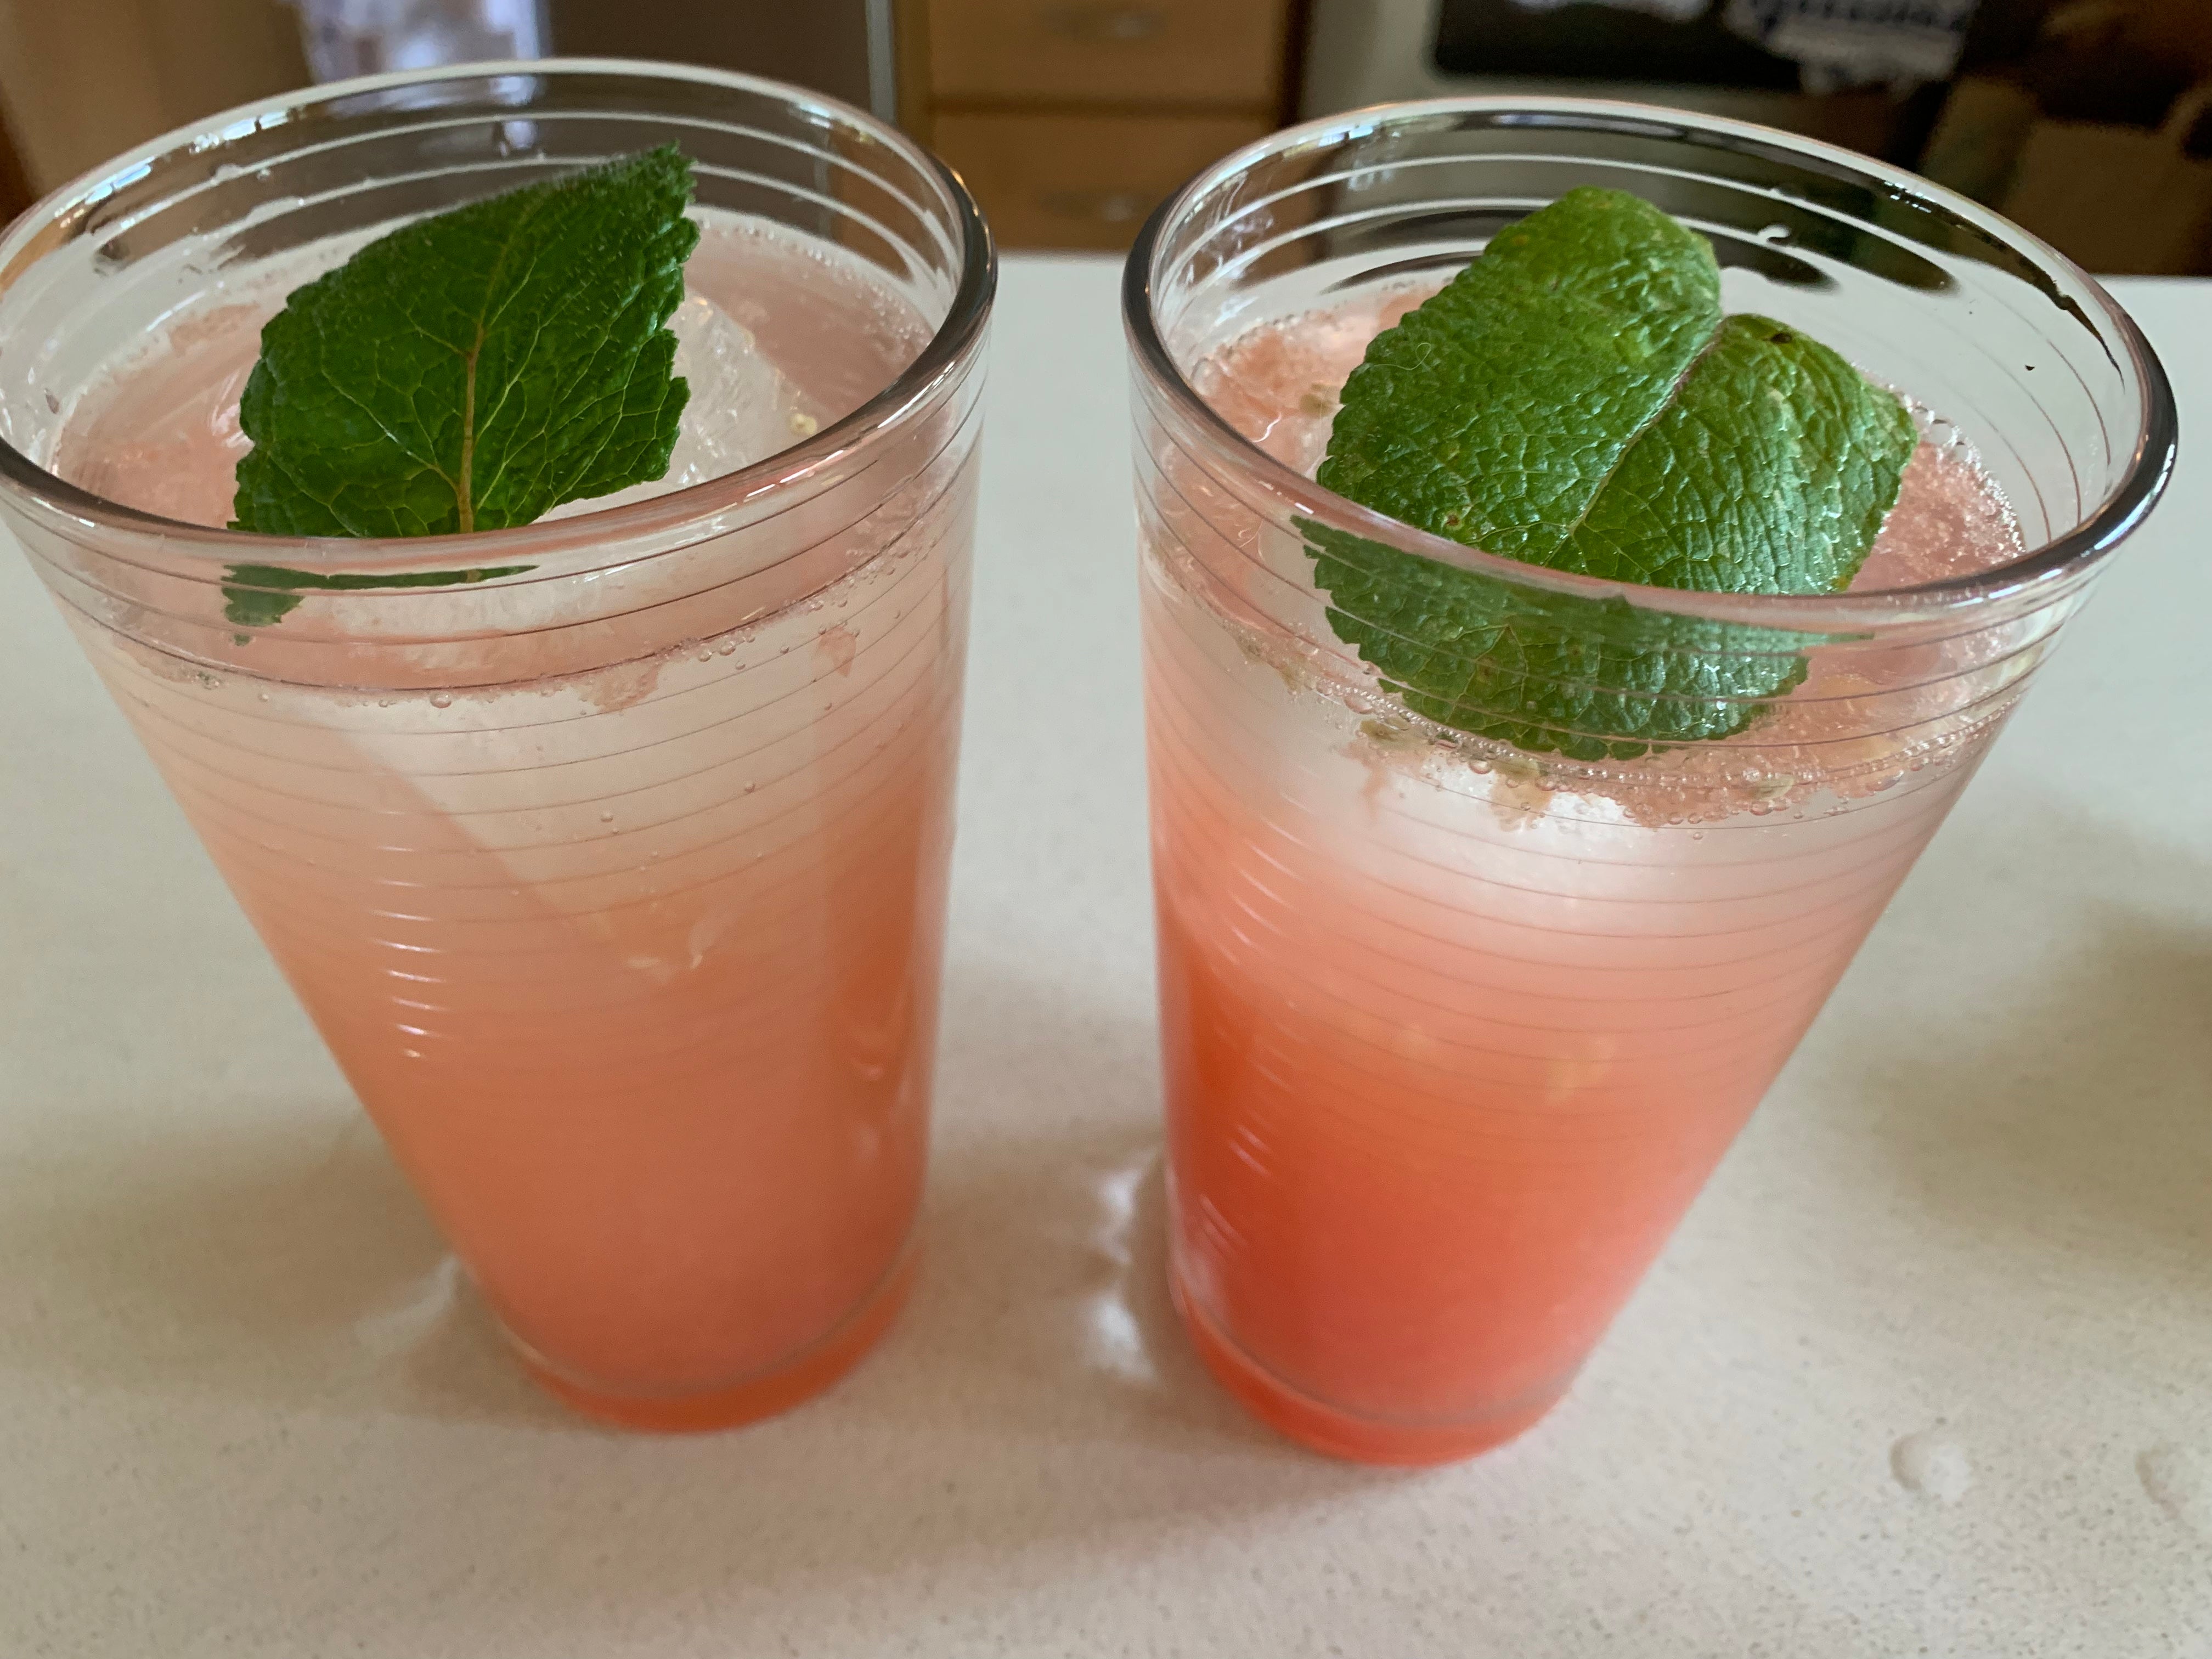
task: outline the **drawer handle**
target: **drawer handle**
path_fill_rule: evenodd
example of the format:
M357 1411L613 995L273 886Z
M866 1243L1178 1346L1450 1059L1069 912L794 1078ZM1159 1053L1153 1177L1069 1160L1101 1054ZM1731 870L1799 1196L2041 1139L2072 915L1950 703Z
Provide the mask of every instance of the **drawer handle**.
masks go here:
M1082 5L1051 8L1042 15L1048 33L1084 42L1133 43L1152 40L1164 32L1169 22L1165 14L1156 9L1135 6Z
M1091 191L1046 192L1038 198L1040 207L1051 215L1118 225L1141 220L1154 207L1157 198L1150 194L1128 191Z

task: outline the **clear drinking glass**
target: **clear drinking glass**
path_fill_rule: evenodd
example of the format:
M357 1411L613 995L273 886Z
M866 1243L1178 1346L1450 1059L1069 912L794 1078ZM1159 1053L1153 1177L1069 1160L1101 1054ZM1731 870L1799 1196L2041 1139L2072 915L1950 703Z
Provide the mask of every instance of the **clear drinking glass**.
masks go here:
M391 1146L536 1375L580 1408L647 1427L714 1426L779 1410L824 1386L861 1356L894 1315L910 1279L929 1107L969 573L983 343L995 272L986 228L957 180L905 137L859 112L780 84L702 70L580 61L458 70L348 82L228 113L144 147L47 199L0 240L0 508ZM704 237L686 279L742 326L692 360L691 422L729 423L749 349L805 397L769 458L665 495L489 533L400 541L290 541L222 531L228 464L209 474L209 384L241 377L282 295L395 222L671 140L693 158ZM125 415L82 413L117 362L125 362ZM128 476L137 504L102 498L100 480ZM373 586L465 570L459 586ZM146 418L167 397L188 411L169 428Z
M1417 1463L1466 1455L1519 1432L1557 1401L1793 1048L2113 549L2151 506L2172 461L2176 416L2160 368L2134 325L2096 283L2052 251L1969 202L1850 152L1731 121L1595 101L1468 99L1372 109L1286 131L1211 167L1157 213L1129 258L1124 304L1133 360L1148 731L1176 1299L1198 1348L1232 1394L1293 1438L1356 1459ZM1812 598L1694 593L1561 575L1427 536L1322 490L1309 477L1340 384L1380 319L1443 283L1502 226L1584 184L1635 191L1708 236L1723 267L1725 305L1796 324L1933 410L1931 443L1963 434L2014 508L2027 552L1934 583ZM1312 555L1346 548L1409 551L1480 577L1504 635L1528 647L1527 673L1573 690L1583 717L1531 746L1471 736L1410 713L1330 626ZM1653 744L1650 664L1666 654L1799 661L1796 690L1747 705L1735 737ZM1473 672L1462 710L1479 717L1492 690Z

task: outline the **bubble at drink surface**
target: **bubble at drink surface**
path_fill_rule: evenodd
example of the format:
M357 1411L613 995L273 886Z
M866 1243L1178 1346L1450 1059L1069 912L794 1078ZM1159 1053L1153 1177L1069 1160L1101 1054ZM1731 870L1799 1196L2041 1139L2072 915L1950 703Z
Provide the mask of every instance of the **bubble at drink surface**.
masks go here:
M1266 323L1243 332L1199 362L1193 378L1197 391L1230 422L1277 459L1310 477L1324 459L1344 384L1375 337L1436 293L1437 284L1385 286L1331 310ZM1923 434L1893 509L1851 587L1861 592L1917 586L2002 563L2021 551L2021 531L2013 512L1964 439L1932 412L1914 404Z
M675 372L687 382L689 395L675 447L664 477L608 495L568 503L545 514L547 520L564 519L629 505L727 475L775 455L815 434L823 424L821 409L762 350L754 334L704 295L691 292L677 308L667 325L677 338Z
M730 474L805 441L880 389L881 364L910 359L926 336L916 319L902 316L859 274L775 232L711 226L691 264L689 289L666 325L678 339L675 372L688 382L689 395L672 462L662 478L554 508L544 519L566 519L635 503ZM220 527L230 522L236 462L252 446L239 425L238 403L259 350L260 325L313 270L289 270L256 279L244 292L204 300L78 394L63 422L51 465L61 475L105 498L181 521ZM799 331L774 324L803 320L810 284L823 295L810 309L846 319L858 338L843 345L819 325ZM344 249L325 249L318 270L329 267Z
M1432 780L1487 799L1527 783L1582 797L1585 809L1638 823L1667 823L1802 805L1814 793L1845 799L1887 785L1911 758L1855 727L1864 717L1853 697L1893 689L1858 679L1865 665L1838 652L1813 659L1803 684L1765 708L1735 737L1600 763L1576 763L1557 755L1523 756L1510 746L1446 731L1409 714L1345 653L1317 651L1247 616L1234 623L1243 649L1275 656L1322 696L1345 702L1354 746L1373 764L1423 769ZM1200 357L1190 372L1194 386L1218 414L1273 458L1310 478L1324 459L1344 384L1374 338L1437 291L1437 283L1379 285L1325 309L1256 324ZM1923 433L1893 508L1850 590L1861 592L1917 586L1991 568L2019 556L2024 544L2016 515L1966 440L1940 416L1906 398ZM1307 547L1293 535L1263 534L1253 564L1311 597L1298 621L1310 640L1330 637ZM1938 647L1916 658L1892 653L1891 672L1942 665ZM1209 581L1176 583L1192 597L1218 596L1224 572L1216 567ZM1960 748L1972 732L1960 724L1940 747Z

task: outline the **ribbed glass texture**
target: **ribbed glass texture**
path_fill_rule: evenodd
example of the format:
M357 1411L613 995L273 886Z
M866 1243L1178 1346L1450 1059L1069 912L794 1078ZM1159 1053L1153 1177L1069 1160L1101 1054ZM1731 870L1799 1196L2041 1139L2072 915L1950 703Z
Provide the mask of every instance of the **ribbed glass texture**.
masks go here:
M2016 228L1881 163L1755 127L1623 105L1475 99L1368 111L1282 133L1211 168L1154 217L1127 267L1176 1292L1200 1349L1229 1387L1287 1433L1348 1456L1414 1463L1466 1455L1517 1432L1557 1401L1804 1031L2116 544L2148 508L2172 460L2175 417L2161 373L2136 329L2092 280ZM1332 495L1262 447L1303 413L1281 364L1329 358L1328 329L1388 294L1438 284L1511 221L1582 184L1632 190L1697 228L1720 255L1728 307L1796 324L1935 411L1971 444L2020 517L2026 551L1994 568L1906 589L1804 598L1682 593L1553 574L1431 538ZM1439 721L1411 713L1331 625L1313 556L1359 544L1423 555L1480 577L1534 678L1502 688L1466 644L1467 693ZM1655 663L1668 653L1767 666L1785 696L1737 698L1733 737L1651 746ZM1272 391L1232 348L1274 324Z
M747 77L651 66L572 62L347 83L232 115L155 144L46 203L0 248L0 508L368 1108L492 1305L545 1380L587 1409L669 1427L742 1418L790 1402L858 1357L903 1290L924 1167L968 599L982 344L994 273L987 234L957 181L905 139L854 110ZM692 155L708 232L769 223L921 318L917 356L791 449L729 476L637 504L482 535L405 542L290 543L161 520L94 497L43 469L72 397L124 343L215 283L337 256L370 228L672 139ZM310 592L274 623L256 620L246 563L355 574L526 567L520 574L454 586Z

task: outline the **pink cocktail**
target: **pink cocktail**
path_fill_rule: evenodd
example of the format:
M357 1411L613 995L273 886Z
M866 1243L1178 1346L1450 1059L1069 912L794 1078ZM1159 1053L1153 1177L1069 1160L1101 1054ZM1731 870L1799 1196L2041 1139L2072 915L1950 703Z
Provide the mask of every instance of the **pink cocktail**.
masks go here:
M1304 129L1221 164L1164 214L1133 258L1143 605L1176 1289L1187 1326L1217 1376L1267 1420L1316 1447L1367 1461L1426 1462L1474 1452L1524 1429L1558 1400L1800 1037L1993 737L2097 562L2155 493L2172 439L2163 380L2134 330L2078 271L2053 268L2035 343L2053 395L2021 407L1966 319L1893 279L1909 255L1944 273L1955 295L2020 301L2020 237L1984 215L1963 234L1948 202L1891 216L1863 269L1850 209L1784 199L1841 155L1724 122L1627 124L1613 106L1474 101ZM1311 484L1344 381L1371 337L1470 258L1486 226L1592 181L1642 192L1711 236L1729 269L1730 307L1798 320L1887 381L1933 405L1898 505L1850 594L1800 599L1631 589L1487 558L1382 520ZM1515 593L1520 628L1585 642L1601 677L1622 647L1802 657L1802 683L1747 708L1734 736L1652 748L1584 727L1522 748L1413 714L1330 627L1310 549L1352 534L1484 574ZM1759 187L1711 179L1717 149ZM1529 148L1529 127L1574 140Z
M69 312L52 253L20 228L0 262L0 332L27 339L52 307L89 343L45 376L57 407L10 426L9 522L378 1125L536 1374L579 1407L642 1426L708 1426L778 1410L826 1384L864 1352L898 1308L909 1278L927 1136L965 624L988 245L966 198L915 149L861 118L738 76L550 68L521 112L501 82L470 75L316 95L285 125L199 149L158 144L139 204L174 238L148 235L94 302ZM673 326L691 399L669 478L510 532L412 542L295 543L226 533L240 389L270 312L389 219L675 136L696 161L702 237ZM451 586L292 589L243 565L363 578L431 569L510 572ZM306 172L350 181L337 208L284 210ZM186 259L219 276L179 282Z

